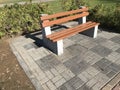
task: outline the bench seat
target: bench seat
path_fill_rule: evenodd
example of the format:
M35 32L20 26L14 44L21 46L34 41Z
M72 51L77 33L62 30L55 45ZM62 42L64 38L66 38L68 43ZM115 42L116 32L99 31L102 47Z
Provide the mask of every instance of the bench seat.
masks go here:
M81 24L75 27L67 29L62 30L58 32L55 32L51 34L46 36L47 38L54 42L58 42L56 41L61 40L65 38L69 37L73 35L81 32L87 30L96 26L97 25L99 25L99 23L88 21L90 22L87 22L83 24Z

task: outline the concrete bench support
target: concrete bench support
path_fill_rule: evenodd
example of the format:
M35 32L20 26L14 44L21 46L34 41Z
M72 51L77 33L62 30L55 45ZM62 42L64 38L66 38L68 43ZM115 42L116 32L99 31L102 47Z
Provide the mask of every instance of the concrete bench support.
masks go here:
M56 54L59 55L63 54L63 40L60 40L56 42L52 42L51 40L46 38L46 36L51 34L51 28L50 27L47 27L43 28L42 32L43 38L43 42L45 47L46 47Z

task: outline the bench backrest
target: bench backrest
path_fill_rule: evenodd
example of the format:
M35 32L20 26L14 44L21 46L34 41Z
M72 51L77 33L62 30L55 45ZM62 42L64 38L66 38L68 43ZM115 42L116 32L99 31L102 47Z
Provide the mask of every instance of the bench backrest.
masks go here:
M80 9L76 10L68 11L55 14L51 15L43 16L41 18L42 23L42 27L53 26L51 25L63 23L68 21L83 17L89 15L89 12L87 12L88 10L89 9L85 7L85 8ZM63 18L60 18L61 17Z

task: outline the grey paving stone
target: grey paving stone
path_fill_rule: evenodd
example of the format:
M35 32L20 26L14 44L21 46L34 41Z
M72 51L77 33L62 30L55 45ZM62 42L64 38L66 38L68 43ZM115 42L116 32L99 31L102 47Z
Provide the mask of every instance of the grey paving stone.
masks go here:
M102 31L102 33L97 34L101 37L108 39L110 39L118 35L119 34L107 32L106 31Z
M85 39L83 40L82 40L79 42L78 43L82 46L88 49L90 49L96 46L97 44L98 43L91 41L93 40Z
M98 45L93 48L91 50L96 53L103 57L107 56L108 55L113 51L103 46L99 45Z
M75 57L73 58L63 64L68 68L76 75L77 75L83 71L89 66L85 61L80 61L82 60L78 61L80 59L78 59ZM78 62L80 63L77 63Z
M55 83L56 87L58 87L64 84L66 81L63 77L62 79L61 79Z
M87 82L86 85L90 88L92 88L98 81L94 78L93 78Z
M95 42L99 44L101 44L107 41L107 39L102 37L98 37L94 39L94 43Z
M39 66L41 69L45 70L49 70L53 68L61 63L54 55L49 55L41 59L36 61L36 62Z
M119 53L120 53L120 48L115 51Z
M84 85L78 89L76 90L91 90L90 87L86 86L88 85Z
M92 51L87 51L83 56L83 60L90 64L91 65L95 64L95 63L103 58L102 56L101 58L101 56L97 54Z
M110 78L112 78L115 74L116 76L116 72L112 71L110 72L106 75Z
M76 56L77 55L82 56L87 50L87 49L83 47L78 44L75 44L66 48L71 54Z
M65 83L65 84L59 87L58 90L76 90L76 89L72 87L69 83Z
M103 45L103 46L108 48L114 51L115 51L120 48L120 45L117 43L113 42L109 40L101 44Z
M83 81L78 77L76 76L74 77L67 82L68 83L72 86L76 83L78 82L82 82L83 84Z
M118 65L114 63L111 64L107 67L114 71L118 72L120 69L120 65Z
M56 86L50 81L49 80L46 84L50 90L56 90Z
M80 79L79 81L74 84L73 85L74 88L77 89L78 89L84 85L85 83Z
M108 60L104 58L95 63L98 67L104 70L104 68L111 64L111 63L113 63Z
M120 44L120 35L118 36L116 36L110 39L114 42Z
M27 50L34 48L35 48L35 49L39 47L33 43L29 43L26 45L24 45L24 48Z
M71 40L66 38L66 39L63 40L64 48L66 48L73 45L74 43L75 45L75 42Z

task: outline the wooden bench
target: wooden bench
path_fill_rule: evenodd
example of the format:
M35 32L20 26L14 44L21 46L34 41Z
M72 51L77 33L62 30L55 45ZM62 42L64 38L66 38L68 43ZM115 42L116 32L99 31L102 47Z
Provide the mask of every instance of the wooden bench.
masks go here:
M85 31L86 34L93 37L94 38L98 37L97 36L97 32L99 23L94 22L90 21L86 22L86 16L88 16L89 15L88 8L84 7L83 8L76 10L69 11L58 13L51 15L45 15L41 16L40 20L41 19L42 32L44 45L48 48L53 52L57 54L58 55L64 54L63 53L63 39L64 39L71 36L79 33ZM70 28L62 30L61 31L52 33L51 30L51 26L58 24L61 24L72 20L76 20L77 19L79 24L77 26Z

